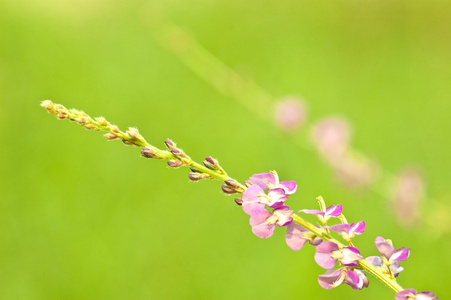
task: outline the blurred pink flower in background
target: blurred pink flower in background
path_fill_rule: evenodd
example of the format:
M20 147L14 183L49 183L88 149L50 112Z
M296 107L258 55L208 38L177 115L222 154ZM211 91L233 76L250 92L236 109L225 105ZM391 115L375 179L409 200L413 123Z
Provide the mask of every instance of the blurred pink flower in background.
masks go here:
M412 228L413 225L417 225L421 218L420 205L425 196L425 185L423 179L419 170L415 168L407 168L399 172L391 192L391 209L397 217L398 222L408 228Z
M333 161L337 159L340 159L346 155L352 134L351 127L347 120L341 117L328 117L321 120L314 125L311 133L313 142L322 157L329 161Z
M276 125L280 128L285 131L291 132L296 130L300 128L306 121L307 117L307 107L306 103L302 100L293 96L284 98L277 102L275 106L274 117Z
M377 174L378 168L375 162L356 152L351 148L350 144L352 136L352 131L349 123L344 117L328 117L321 120L314 125L311 133L312 141L320 155L332 168L338 179L344 183L349 187L366 187L372 184Z

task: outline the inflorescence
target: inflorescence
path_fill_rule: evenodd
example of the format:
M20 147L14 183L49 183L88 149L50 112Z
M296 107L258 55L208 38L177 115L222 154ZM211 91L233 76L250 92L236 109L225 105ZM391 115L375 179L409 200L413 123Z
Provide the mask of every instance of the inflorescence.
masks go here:
M164 143L168 150L162 150L148 143L140 134L136 128L129 128L126 132L122 132L117 126L110 124L103 116L93 119L84 112L73 109L69 110L59 104L55 104L49 100L45 100L40 104L59 119L68 119L76 122L90 130L99 131L109 131L104 136L109 140L120 140L127 145L142 147L141 155L146 158L165 159L169 167L174 168L185 166L189 167L191 171L187 177L192 181L196 181L208 179L219 179L225 183L220 187L225 194L238 194L234 201L242 207L243 211L250 216L250 224L255 235L261 238L268 238L272 236L277 226L286 228L285 240L289 248L295 251L300 250L307 242L311 245L316 247L315 262L327 271L318 277L319 285L326 289L331 289L345 283L355 289L362 289L368 287L369 281L365 272L372 274L397 293L396 300L432 300L439 299L431 292L417 292L413 289L404 289L397 283L396 278L404 269L399 262L406 260L410 254L410 249L403 247L395 250L391 240L379 236L375 240L375 246L381 256L370 256L365 258L353 244L353 238L364 233L365 229L365 221L349 224L342 212L342 204L327 206L322 196L317 198L320 208L319 210L302 209L297 212L315 215L320 225L315 225L296 214L286 204L287 199L297 191L297 184L293 181L280 181L276 172L255 174L242 184L230 177L214 158L208 157L200 164L194 161L172 141L167 139ZM339 242L333 235L344 240L345 243ZM329 221L336 220L336 224L330 225Z

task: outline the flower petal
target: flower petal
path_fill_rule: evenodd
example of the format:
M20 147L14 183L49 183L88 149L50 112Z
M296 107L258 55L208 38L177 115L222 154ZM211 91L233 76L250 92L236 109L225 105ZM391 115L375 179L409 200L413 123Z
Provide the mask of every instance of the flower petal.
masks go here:
M261 174L256 174L251 177L250 176L250 181L259 186L263 189L266 190L272 188L270 187L275 187L276 183L276 179L273 173L259 173Z
M285 237L287 245L293 250L296 251L300 250L308 240L304 238L303 237L303 233L307 231L307 229L296 223L292 222L287 227L287 229Z
M334 251L340 250L339 249L338 245L334 243L329 241L326 241L317 246L316 251L314 258L318 265L326 269L330 269L334 267L336 263L337 260L332 257L331 254Z
M275 228L275 224L269 224L265 222L261 224L253 226L252 229L253 233L259 237L262 238L268 238L272 236Z
M242 198L243 202L248 201L255 200L259 200L259 195L265 192L263 190L260 186L256 185L252 185L243 192L243 194Z
M394 251L394 249L393 245L389 243L382 237L378 236L375 241L375 245L379 253L383 256L388 260L390 258Z
M289 195L293 194L295 193L297 189L297 185L295 181L283 181L279 183L279 186L283 189L284 189L286 194Z
M330 289L334 288L340 284L342 279L341 269L337 269L339 270L327 270L325 274L321 275L318 276L318 281L321 287L325 288L326 289Z
M410 249L408 248L402 247L394 252L390 257L389 261L391 262L398 261L403 261L407 259L409 257L410 253Z
M250 220L250 224L251 226L255 226L264 223L266 223L266 220L272 215L270 212L263 208L256 208L251 215Z
M249 215L252 215L256 209L265 207L265 204L261 203L257 200L253 200L255 201L247 201L242 203L242 205L243 211Z

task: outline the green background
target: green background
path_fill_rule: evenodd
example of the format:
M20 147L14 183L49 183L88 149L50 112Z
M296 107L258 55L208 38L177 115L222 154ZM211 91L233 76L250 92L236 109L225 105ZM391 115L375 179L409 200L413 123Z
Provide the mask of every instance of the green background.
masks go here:
M161 148L166 137L172 139L198 162L208 155L218 158L231 176L243 181L253 174L276 169L282 180L296 180L299 187L289 203L293 209L316 208L315 196L322 195L328 204L342 203L348 221L366 220L367 231L355 241L365 256L375 255L374 238L379 235L393 240L395 247L407 246L413 250L398 281L403 287L434 291L442 300L451 295L448 274L451 267L449 224L425 224L411 231L396 223L385 198L370 192L349 191L335 180L331 171L314 152L295 147L294 140L232 99L222 94L183 65L179 59L156 42L146 20L153 17L144 1L101 1L13 0L0 2L0 191L0 299L394 299L394 293L370 276L370 288L357 292L345 285L327 292L319 287L316 276L325 272L313 261L314 247L295 252L286 247L281 229L268 241L252 235L247 216L220 189L219 181L189 183L186 169L168 169L164 162L141 158L137 149L106 141L100 134L88 131L68 121L58 121L38 105L43 99L84 110L92 116L103 116L123 129L136 125L149 142ZM430 200L421 207L425 216L440 212L447 217L451 192L450 178L451 86L451 5L449 1L380 1L372 0L308 1L172 0L161 3L168 16L226 64L247 74L274 96L299 95L308 101L310 122L335 113L346 116L354 126L354 146L394 173L405 165L418 165L424 170Z

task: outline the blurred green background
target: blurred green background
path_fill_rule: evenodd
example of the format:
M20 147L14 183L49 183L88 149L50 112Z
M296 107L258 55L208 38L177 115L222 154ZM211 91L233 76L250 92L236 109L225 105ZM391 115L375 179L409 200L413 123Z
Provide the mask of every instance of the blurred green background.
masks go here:
M370 276L370 288L354 292L346 285L327 292L319 287L316 276L325 272L313 261L313 246L294 253L285 245L282 229L267 241L252 235L247 217L233 202L233 197L221 195L219 181L188 183L187 171L167 169L164 162L142 159L137 150L117 142L107 142L100 134L88 131L68 121L58 121L38 105L44 98L86 111L91 116L104 116L119 127L136 126L149 142L160 147L169 136L198 162L208 155L215 156L232 176L242 181L255 173L276 169L282 180L296 180L300 189L290 200L293 209L316 208L316 196L323 195L329 204L342 202L348 221L366 220L367 232L356 241L364 255L375 255L374 238L379 235L393 239L395 247L413 248L398 281L403 287L434 291L442 300L451 295L448 275L451 264L449 233L439 224L406 230L395 221L384 198L370 192L358 193L337 184L331 173L314 152L296 148L292 139L207 83L156 42L147 21L155 16L145 1L29 0L0 1L0 133L1 141L0 218L0 299L387 299L394 299L394 293ZM435 207L447 207L450 199L451 143L451 3L447 1L377 1L373 0L307 1L280 0L256 1L170 0L159 3L172 21L188 31L207 49L232 68L240 69L277 98L289 94L304 96L310 106L309 120L339 113L347 117L354 126L354 145L392 172L408 164L420 165L427 178L427 192L433 199L423 205L424 214L434 213Z

